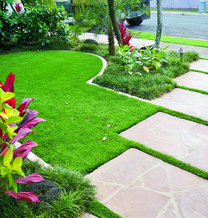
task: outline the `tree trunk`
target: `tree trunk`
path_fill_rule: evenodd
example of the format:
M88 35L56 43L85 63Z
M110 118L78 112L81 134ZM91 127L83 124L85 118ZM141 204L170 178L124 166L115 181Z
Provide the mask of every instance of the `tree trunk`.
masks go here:
M121 47L123 47L123 45L120 33L118 26L118 25L115 14L114 0L108 0L108 5L109 13L112 24L114 31L115 34L119 45Z
M155 48L158 49L159 47L161 37L162 31L162 9L161 0L157 0L157 30L155 44Z
M113 27L111 26L112 27L108 29L108 40L109 44L108 42L109 48L109 55L111 56L115 56L115 51L114 38Z

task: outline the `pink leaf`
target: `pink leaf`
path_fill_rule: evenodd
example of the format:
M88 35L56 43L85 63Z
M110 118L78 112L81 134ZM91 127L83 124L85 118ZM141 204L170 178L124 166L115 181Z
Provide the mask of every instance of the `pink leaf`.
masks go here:
M14 92L14 85L15 75L12 74L12 71L7 77L6 81L3 87L0 87L4 90L2 91L9 92Z
M14 159L17 157L22 157L23 161L25 159L31 150L32 148L33 147L38 146L37 143L36 143L32 141L28 140L24 143L18 148L14 151Z
M13 144L19 140L25 137L31 132L33 132L31 129L27 128L23 128L19 130L16 137L15 135L11 141L12 145Z
M40 122L43 121L47 121L41 118L37 118L29 122L23 126L21 127L24 128L31 128L35 126Z
M1 147L0 153L2 153L8 146L8 144L4 143L3 143Z
M15 198L15 199L28 201L33 202L39 202L39 200L37 196L32 192L19 192L15 193L15 191L10 191L9 189L8 193L9 195ZM7 191L4 192L7 193Z
M26 111L27 113L25 117L23 119L18 126L18 127L15 132L17 133L21 128L23 126L32 120L37 116L38 112L34 110L31 110L27 109Z
M34 98L26 98L22 100L20 105L19 106L17 110L20 112L20 116L22 117L26 112L26 108L28 107L30 103L33 99Z
M32 173L34 174L29 175L24 178L24 177L17 179L15 179L15 182L18 183L25 184L37 182L40 182L44 180L42 176L37 173Z

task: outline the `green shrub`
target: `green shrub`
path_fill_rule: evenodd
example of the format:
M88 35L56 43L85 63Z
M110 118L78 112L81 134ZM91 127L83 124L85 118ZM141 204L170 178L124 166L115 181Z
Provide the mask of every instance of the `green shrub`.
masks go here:
M89 180L84 178L82 174L77 171L74 171L69 169L65 169L61 167L55 167L54 169L46 168L41 167L37 162L33 162L26 160L23 164L22 168L26 175L36 172L40 173L44 178L52 181L56 183L62 190L62 194L60 198L51 202L48 207L43 210L39 210L35 209L34 205L28 202L21 201L17 201L9 196L0 196L0 209L2 218L8 218L12 217L17 218L25 217L29 218L42 217L40 218L57 217L63 217L72 218L80 216L86 209L94 199L95 190L95 186L91 185Z
M156 70L155 68L150 70L147 72L143 69L137 67L139 66L134 66L132 69L132 74L131 76L119 67L120 63L118 61L116 57L110 58L109 59L107 68L102 76L96 77L93 82L101 86L109 88L115 90L127 93L145 99L151 100L155 98L159 97L165 93L169 92L176 87L176 83L172 79L189 71L189 63L198 59L198 54L195 52L185 52L184 55L183 63L181 63L181 58L179 52L170 51L172 52L167 52L165 65L164 65ZM139 71L143 75L136 75L133 73ZM164 54L162 56L166 57Z
M43 47L46 44L51 42L51 40L56 39L57 42L65 43L69 41L70 33L69 28L62 22L67 16L66 12L63 7L59 8L56 6L48 7L44 5L37 4L32 7L27 7L25 12L20 14L16 13L7 14L6 12L0 12L0 42L8 42L15 41L22 44L41 43Z
M94 44L81 44L77 49L78 51L87 52L93 52L97 50L98 50L98 46Z

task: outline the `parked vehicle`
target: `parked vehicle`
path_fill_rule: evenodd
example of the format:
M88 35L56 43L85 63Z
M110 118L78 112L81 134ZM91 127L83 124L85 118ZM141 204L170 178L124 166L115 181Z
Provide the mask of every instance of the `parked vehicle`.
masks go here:
M126 5L124 9L126 11L126 15L125 18L128 24L131 25L139 25L144 21L142 20L149 19L150 17L150 0L140 0L140 4L132 5ZM69 16L73 16L73 15L75 12L74 8L80 1L84 4L85 4L84 1L86 0L59 0L57 1L56 2L57 6L59 6L63 5ZM146 8L145 12L141 9ZM103 0L106 1L107 3L107 0ZM89 3L88 4L89 6Z

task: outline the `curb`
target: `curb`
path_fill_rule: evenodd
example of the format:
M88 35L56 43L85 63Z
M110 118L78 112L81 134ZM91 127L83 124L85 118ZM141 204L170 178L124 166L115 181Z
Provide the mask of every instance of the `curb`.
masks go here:
M197 13L183 12L170 12L162 11L162 14L167 15L173 15L188 16L206 16L204 17L208 16L208 13ZM157 14L157 11L152 11L151 10L150 15L153 14Z

